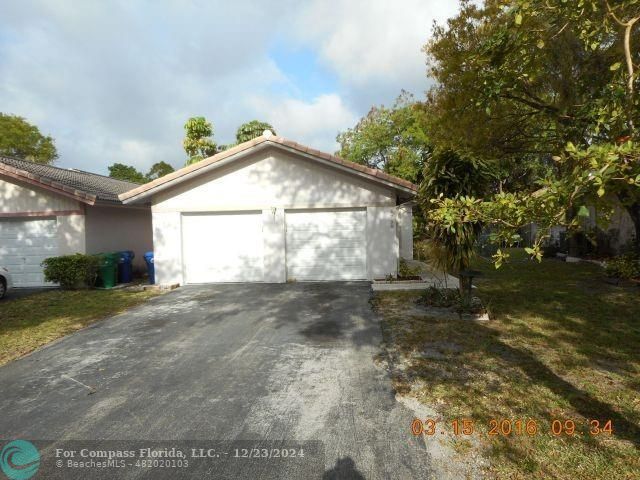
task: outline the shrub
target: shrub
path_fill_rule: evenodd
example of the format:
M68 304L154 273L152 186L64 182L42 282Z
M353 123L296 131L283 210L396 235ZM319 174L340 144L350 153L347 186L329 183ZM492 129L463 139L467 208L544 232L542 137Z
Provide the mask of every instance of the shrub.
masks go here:
M627 253L616 257L608 261L605 268L607 276L622 279L628 279L640 277L640 258L635 253Z
M457 305L460 301L460 294L458 289L442 289L434 286L430 286L425 291L418 302L428 306L441 307L451 307Z
M483 305L482 301L477 297L472 297L471 301L467 302L461 295L459 289L454 289L438 288L434 286L429 286L417 301L418 303L429 307L450 308L461 314L465 313L478 314L487 313L487 309Z
M68 289L87 288L93 286L95 282L99 262L97 257L79 254L46 258L42 263L44 270L45 280L49 282L59 283L62 288Z
M398 272L399 276L404 278L407 277L419 276L421 272L421 267L417 265L411 267L404 258L400 258L399 263L399 267Z

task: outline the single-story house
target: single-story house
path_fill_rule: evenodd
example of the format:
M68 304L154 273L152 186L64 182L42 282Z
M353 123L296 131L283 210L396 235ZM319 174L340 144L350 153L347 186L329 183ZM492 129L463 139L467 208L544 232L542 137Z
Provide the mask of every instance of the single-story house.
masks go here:
M156 277L156 282L162 284L182 284L220 282L276 282L326 280L369 280L397 274L399 257L412 258L412 204L418 187L405 180L301 145L265 131L263 135L119 195L120 200L127 206L151 204Z
M148 204L124 205L117 195L135 188L136 184L74 169L66 169L0 156L0 264L10 269L16 287L33 287L46 285L40 263L46 258L61 255L79 253L89 254L125 250L134 250L138 266L144 265L144 252L152 250L152 232L150 208Z

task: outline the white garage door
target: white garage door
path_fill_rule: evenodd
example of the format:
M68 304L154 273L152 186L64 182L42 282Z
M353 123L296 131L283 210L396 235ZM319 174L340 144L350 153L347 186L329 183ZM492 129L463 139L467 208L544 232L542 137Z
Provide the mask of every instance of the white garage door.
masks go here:
M349 280L366 279L366 210L320 210L286 211L286 249L287 279L292 280Z
M45 258L56 256L58 251L57 242L57 224L55 219L38 219L28 220L0 219L0 266L6 266L12 275L13 283L18 287L31 287L49 285L44 280L41 263Z
M233 213L182 214L183 257L185 283L236 282L258 282L263 280L263 247L262 216L261 212Z

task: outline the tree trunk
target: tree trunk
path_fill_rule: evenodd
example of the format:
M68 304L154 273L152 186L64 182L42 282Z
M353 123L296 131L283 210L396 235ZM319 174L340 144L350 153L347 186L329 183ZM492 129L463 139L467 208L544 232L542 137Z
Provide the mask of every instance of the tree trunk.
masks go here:
M640 254L640 202L635 202L624 207L631 218L635 228L635 240L634 245L635 253Z

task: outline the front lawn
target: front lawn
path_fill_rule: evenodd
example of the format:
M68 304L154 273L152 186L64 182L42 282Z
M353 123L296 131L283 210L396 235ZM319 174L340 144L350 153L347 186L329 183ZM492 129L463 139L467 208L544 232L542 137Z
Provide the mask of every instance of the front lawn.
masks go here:
M0 303L0 366L58 338L88 325L99 319L117 314L158 294L158 291L129 291L121 290L92 290L74 291L52 290L13 300L8 297Z
M478 265L485 275L477 280L478 294L489 307L494 319L485 323L466 320L449 320L421 313L415 302L420 292L386 292L375 296L374 303L383 317L383 329L388 349L406 363L406 370L394 370L395 389L401 394L412 396L437 410L443 427L452 432L452 421L466 419L473 421L475 443L468 441L462 433L453 436L456 449L479 448L490 463L490 476L500 478L636 478L640 465L640 289L615 287L602 282L602 268L589 264L569 264L554 260L546 260L539 264L520 259L496 271L488 262ZM588 433L596 427L590 420L598 420L601 428L612 420L613 435ZM534 420L538 431L531 435L524 430L528 420ZM497 435L488 435L492 420L498 421ZM521 420L520 433L515 433L517 420ZM570 435L573 423L577 429Z

